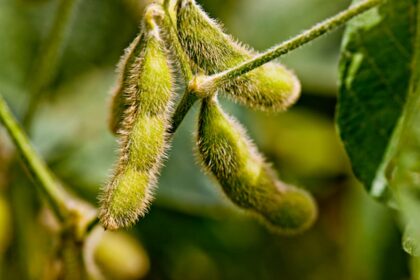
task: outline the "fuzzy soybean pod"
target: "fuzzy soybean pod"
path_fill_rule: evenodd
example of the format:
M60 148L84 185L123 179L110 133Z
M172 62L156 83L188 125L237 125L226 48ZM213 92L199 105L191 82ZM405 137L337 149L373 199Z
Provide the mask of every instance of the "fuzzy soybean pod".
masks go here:
M256 53L233 39L230 35L225 34L219 24L213 20L196 4L194 0L179 0L177 4L177 27L179 40L190 58L195 63L208 74L213 74L221 72L237 65L252 58ZM264 111L281 111L286 109L296 102L299 96L301 88L300 83L294 74L279 63L270 62L226 83L221 87L228 95L232 99L249 107Z
M310 227L313 223L317 214L317 207L311 195L304 190L287 185L279 180L272 169L267 163L247 136L243 127L232 118L225 114L219 106L214 96L203 100L199 117L197 141L198 154L203 167L217 179L227 197L235 204L241 208L246 209L262 218L274 231L284 234L297 234Z
M165 45L161 38L161 30L156 23L164 14L160 5L150 5L146 11L143 27L144 45L140 53L135 60L135 65L131 70L128 78L129 92L127 101L129 105L124 114L124 120L122 126L120 144L120 157L112 177L102 193L99 216L104 228L113 230L132 225L138 218L144 215L152 198L152 193L169 140L166 132L169 127L169 120L172 109L173 84L171 67Z

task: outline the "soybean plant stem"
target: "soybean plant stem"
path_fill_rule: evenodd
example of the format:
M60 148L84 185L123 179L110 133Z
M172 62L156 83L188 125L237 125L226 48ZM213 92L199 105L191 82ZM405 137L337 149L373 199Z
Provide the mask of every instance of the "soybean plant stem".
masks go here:
M171 126L168 131L171 135L174 134L183 120L188 112L194 104L198 99L198 97L187 89L183 95L173 115L172 119Z
M67 193L62 188L52 174L52 173L30 143L22 128L12 114L3 97L0 94L0 121L4 126L10 137L14 143L17 150L25 166L31 174L40 190L51 203L52 208L59 218L63 218L65 216L67 207L66 203L67 199Z
M356 16L361 14L370 9L381 4L384 0L364 0L354 5L332 17L319 23L295 37L288 40L254 57L253 58L225 71L209 76L206 83L212 84L216 87L226 82L251 71L256 68L281 56L286 54L291 51L300 47L347 22Z

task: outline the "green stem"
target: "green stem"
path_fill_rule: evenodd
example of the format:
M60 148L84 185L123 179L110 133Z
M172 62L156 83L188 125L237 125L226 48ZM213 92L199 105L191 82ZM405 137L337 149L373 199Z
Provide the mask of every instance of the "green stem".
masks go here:
M306 44L311 41L336 28L347 22L356 16L361 14L370 9L381 4L384 0L364 0L354 5L332 17L317 24L308 30L295 37L284 42L258 55L253 58L225 71L210 76L205 80L206 85L201 88L209 88L207 84L211 86L210 88L218 87L226 82L251 71L256 68Z
M173 134L174 134L185 117L191 108L199 98L193 93L188 90L186 90L181 99L173 115L171 123L171 126L168 132L172 135Z
M50 85L56 74L56 72L68 35L70 29L73 16L76 6L79 0L61 0L51 29L43 45L33 67L34 71L30 81L29 90L30 95L28 105L23 121L24 127L28 128L35 113L40 100L41 95L45 92L46 88Z
M51 172L34 149L28 139L23 130L14 117L11 112L2 96L0 94L0 122L3 123L8 133L15 145L25 165L40 188L41 192L45 194L47 198L51 203L53 209L57 216L62 219L66 216L68 207L67 207L66 203L68 196L65 191L54 177Z

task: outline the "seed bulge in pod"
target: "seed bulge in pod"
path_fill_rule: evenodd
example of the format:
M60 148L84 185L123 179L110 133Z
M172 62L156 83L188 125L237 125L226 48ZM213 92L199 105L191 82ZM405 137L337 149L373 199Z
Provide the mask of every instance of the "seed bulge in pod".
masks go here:
M208 74L213 74L221 72L237 65L252 58L256 53L243 45L237 42L229 35L225 34L219 24L213 20L196 4L194 0L179 0L177 4L177 22L178 36L182 45L191 59ZM281 64L273 62L269 62L243 75L228 82L222 86L223 90L227 93L230 98L249 107L265 111L281 111L286 109L292 105L296 101L300 94L301 87L299 82L295 75Z
M265 161L251 141L250 141L241 125L222 111L215 98L208 98L203 100L200 112L197 138L198 154L203 167L217 179L227 197L235 204L243 209L247 209L261 217L271 228L280 233L287 234L294 234L302 232L311 226L315 220L317 213L317 207L311 195L302 189L287 185L279 180L272 169Z
M169 118L172 111L173 84L171 67L168 55L164 43L161 39L161 31L156 21L165 15L160 5L150 4L146 10L143 26L144 34L144 46L134 62L128 75L127 83L129 91L127 103L129 107L124 111L125 115L121 133L120 146L120 157L113 176L103 191L99 216L104 227L111 230L131 225L140 217L144 215L152 197L152 193L168 144L168 137L166 132L169 127Z

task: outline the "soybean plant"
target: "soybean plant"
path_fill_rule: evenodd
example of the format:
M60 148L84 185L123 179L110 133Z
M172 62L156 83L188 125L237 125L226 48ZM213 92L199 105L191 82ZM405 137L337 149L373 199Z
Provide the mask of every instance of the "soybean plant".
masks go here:
M221 28L192 0L183 0L176 3L176 27L172 25L172 20L160 4L151 4L146 10L140 34L133 41L122 58L119 67L119 80L112 97L110 124L111 131L120 137L120 157L111 180L104 189L101 200L100 219L106 229L116 229L130 225L146 213L169 139L167 132L170 128L169 116L171 111L172 87L172 76L171 59L178 61L181 54L188 59L188 65L207 74L217 73L252 58L256 54L249 48L233 40L231 36L224 33ZM253 213L257 213L273 228L282 233L296 233L308 228L315 219L317 211L315 203L309 193L281 182L248 138L244 130L238 122L226 116L216 102L217 92L225 92L235 101L252 108L267 111L278 111L285 110L296 101L300 93L300 83L294 74L279 63L270 62L217 88L200 88L200 74L188 81L190 93L203 97L197 136L198 153L204 169L216 177L227 197L236 205ZM173 50L169 59L167 47L173 45L178 46L177 52ZM176 36L167 36L176 30Z
M172 136L195 101L201 100L201 109L198 120L196 151L204 171L216 178L227 198L236 205L260 218L274 231L284 234L297 234L309 228L316 221L317 207L311 195L303 189L283 183L246 134L245 129L233 118L224 113L217 101L218 94L224 94L235 102L255 110L274 112L284 111L296 102L300 94L301 88L298 78L289 70L274 59L324 34L363 12L381 3L381 0L365 0L352 6L347 10L317 25L294 38L259 54L224 32L220 24L210 18L194 0L163 0L149 5L146 9L140 33L129 46L119 65L119 78L113 93L109 128L120 140L120 157L110 180L102 193L99 217L104 227L113 230L132 225L145 214L150 203L159 172ZM171 107L174 93L174 74L180 68L186 89L173 113Z

